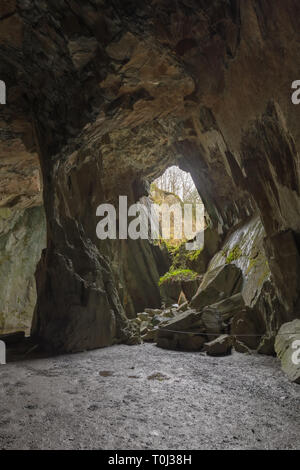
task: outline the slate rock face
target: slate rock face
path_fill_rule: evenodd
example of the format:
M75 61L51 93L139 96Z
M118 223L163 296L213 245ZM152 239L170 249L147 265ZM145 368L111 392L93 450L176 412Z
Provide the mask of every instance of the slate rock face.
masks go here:
M44 211L43 207L34 207L25 210L19 209L0 209L0 331L5 331L23 329L29 334L36 301L36 288L34 274L37 263L46 244L46 224Z
M295 257L291 261L292 271L287 275L291 282L291 291L284 302L277 285L283 285L283 279L277 283L274 278L270 268L276 258L274 252L268 261L267 252L267 244L266 233L260 218L256 214L237 226L224 241L219 250L210 261L207 271L211 271L228 263L233 264L242 270L243 278L242 295L246 309L239 314L233 322L234 331L238 334L240 340L235 341L238 349L247 351L253 349L262 354L275 355L274 346L275 337L281 325L285 322L294 317L294 313L287 307L288 299L296 298L295 278L297 280L297 257L295 247L295 242L290 235L282 234L282 241L289 241L281 252L291 251Z
M196 308L202 308L213 303L215 303L233 295L241 291L243 282L241 270L234 265L229 264L227 265L221 266L213 270L206 273L201 283L197 292L190 302L191 307Z
M300 384L300 320L298 319L291 322L286 323L282 325L276 337L275 344L275 350L277 355L281 361L281 365L283 370L291 381L295 382Z

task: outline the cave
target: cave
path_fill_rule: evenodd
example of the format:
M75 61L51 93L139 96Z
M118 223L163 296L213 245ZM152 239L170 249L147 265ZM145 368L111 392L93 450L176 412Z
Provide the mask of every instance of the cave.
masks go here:
M109 381L125 369L146 368L150 386L172 383L172 363L182 363L192 378L194 365L203 359L201 380L212 372L213 363L230 383L228 394L237 394L239 380L247 391L246 378L233 375L246 369L250 380L261 380L254 390L259 395L265 380L274 388L273 405L279 400L280 386L296 401L288 404L290 415L281 408L274 426L279 433L281 419L287 436L274 439L274 448L292 448L299 424L296 405L300 380L300 212L299 107L294 95L300 67L298 48L300 25L300 4L294 0L211 0L147 1L137 0L52 0L46 3L33 0L8 0L0 4L0 156L0 341L6 345L7 364L0 371L9 370L8 389L23 381L31 367L36 375L28 386L33 388L37 376L55 377L55 368L70 368L70 378L62 371L61 384L65 387L77 366L81 371L83 380L90 380L90 361L99 366L105 392ZM125 196L128 206L141 202L147 207L152 204L151 185L170 167L190 174L206 213L202 249L187 251L184 242L174 247L149 239L129 239L120 215L119 198ZM3 448L111 448L96 425L97 442L87 433L81 442L70 409L64 423L58 418L52 422L74 433L74 446L62 435L56 438L52 426L40 442L41 421L32 443L9 427L3 427ZM122 438L115 433L112 445L127 448L181 448L182 443L175 431L165 443L157 438L167 431L162 427L148 440L142 424L140 436ZM100 204L115 206L118 225L115 237L99 239L97 231ZM214 442L211 431L205 430L207 441L200 443L192 433L189 448L234 448L234 441L226 442L222 429ZM264 428L259 428L263 438L239 436L239 448L273 447ZM84 399L85 407L100 407L104 422L108 418L92 393ZM47 399L42 383L40 401L47 407L53 406L52 398ZM163 363L162 371L150 370L147 360ZM125 435L131 436L132 403ZM123 382L128 395L135 393L142 404L142 396ZM129 383L143 376L128 372ZM203 387L207 407L213 400ZM152 397L147 406L151 422ZM117 385L112 400L119 401ZM182 379L178 399L184 394ZM23 414L17 407L15 421ZM180 413L175 429L184 418ZM265 402L265 414L272 413ZM66 407L66 398L58 406ZM260 421L257 413L253 426ZM113 426L118 427L117 414Z

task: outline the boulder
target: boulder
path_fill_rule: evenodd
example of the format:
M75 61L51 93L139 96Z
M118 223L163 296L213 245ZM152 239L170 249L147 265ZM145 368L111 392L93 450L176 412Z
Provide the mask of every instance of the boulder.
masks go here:
M235 351L241 353L251 354L254 352L249 348L243 343L239 341L234 337L232 337L232 344Z
M150 321L151 317L150 317L149 313L145 312L142 312L137 314L137 319L140 321Z
M160 291L160 295L163 303L167 306L171 306L172 304L177 303L180 294L182 289L180 280L170 280L172 281L164 282L159 287Z
M278 290L280 293L280 298L287 310L294 311L300 303L300 293L299 289L300 275L300 258L298 242L292 230L287 230L287 231L276 234L271 237L266 237L264 246L268 257L270 268Z
M223 265L211 270L206 273L200 286L197 292L190 302L190 306L193 308L202 308L220 301L235 294L241 292L243 280L241 270L233 264L226 264L228 265Z
M283 324L279 330L275 340L275 350L277 355L281 361L281 365L283 370L287 375L290 380L296 383L300 384L300 319L295 319L297 320Z
M178 334L177 337L177 348L178 350L189 351L201 351L206 340L205 336L197 334L188 333L184 333L182 334Z
M255 309L252 309L248 307L242 308L242 310L235 314L232 320L230 331L232 336L236 337L236 340L244 344L249 348L253 350L257 349L265 332L265 325L261 316L260 312Z
M160 315L162 312L162 310L160 309L156 309L146 308L144 309L145 313L146 313L152 317L156 315Z
M269 334L267 334L263 337L262 338L260 343L257 349L258 354L269 355L273 356L276 355L274 347L275 343L275 336L271 333Z
M181 282L182 290L186 298L186 300L190 301L196 293L198 288L199 288L200 280L201 278L198 279L184 280Z
M204 344L204 348L203 348L207 353L209 355L214 356L218 356L227 355L231 353L232 345L232 340L231 336L224 334L211 341Z
M159 328L157 336L157 346L166 349L176 350L191 351L201 351L206 340L205 336L198 333L184 332L170 332Z
M162 316L166 318L173 318L174 316L177 312L177 308L167 308L162 311Z
M160 326L157 335L157 346L167 349L193 351L197 351L201 350L206 339L203 326L201 319L202 312L197 312L194 310L189 309L189 310L179 313L171 320L165 324Z
M244 306L245 306L242 294L239 293L217 303L204 308L202 315L202 320L206 330L210 334L214 333L217 335L222 333L226 329L228 329L228 325L226 323L237 313L243 310Z
M202 328L203 331L203 325L201 320L202 312L198 312L192 308L188 310L178 314L165 325L160 328L166 330L177 331L181 331L188 330L192 328Z
M165 349L169 349L173 350L177 349L178 339L178 335L177 335L172 331L166 330L162 328L159 328L157 332L156 340L157 344L157 346L162 348Z
M145 342L152 342L156 341L157 333L158 330L154 328L155 329L149 329L146 333L141 336L141 339Z

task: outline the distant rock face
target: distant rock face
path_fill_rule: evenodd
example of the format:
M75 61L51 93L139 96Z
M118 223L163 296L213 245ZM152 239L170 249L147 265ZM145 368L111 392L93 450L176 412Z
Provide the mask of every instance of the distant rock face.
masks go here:
M34 276L34 272L41 255L42 250L46 245L46 225L43 207L35 207L24 210L18 210L0 209L0 331L5 331L19 329L30 331L31 323L36 300L36 288Z
M277 355L281 361L282 369L287 375L290 380L300 384L300 320L294 320L294 321L283 324L280 329L277 336L275 342L275 348Z
M114 262L118 257L99 244L95 236L97 206L103 202L116 202L119 195L127 195L131 204L147 193L147 184L174 162L192 174L213 226L223 236L256 212L260 215L266 238L265 246L273 285L263 284L264 298L257 291L256 299L271 330L299 315L299 268L300 200L299 157L300 153L299 108L291 103L290 87L300 70L298 47L300 26L300 4L292 0L283 2L235 1L230 2L215 0L208 2L159 0L138 5L133 1L80 1L40 2L15 0L1 5L0 22L1 79L8 85L7 105L0 107L0 206L24 209L40 203L42 185L47 223L47 246L37 271L37 304L32 332L40 342L60 351L104 346L130 337L124 306L132 313L139 301L137 278L129 281L132 287L128 297L124 286L119 288ZM141 287L155 276L144 270L147 261L141 248L137 265L143 272ZM274 316L269 310L278 301L284 309ZM43 185L40 183L38 157L40 161ZM152 288L149 298L157 296L157 289ZM127 274L120 269L120 280Z
M160 276L169 269L170 263L167 253L161 250L158 246L148 242L148 240L115 240L108 244L104 252L109 257L117 288L120 300L128 317L132 318L146 307L156 308L161 306L161 297L158 284ZM100 251L103 250L103 243L97 245Z

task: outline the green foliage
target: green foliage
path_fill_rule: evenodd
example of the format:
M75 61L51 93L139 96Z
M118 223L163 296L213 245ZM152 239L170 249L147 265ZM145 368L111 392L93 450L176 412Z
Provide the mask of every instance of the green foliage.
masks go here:
M229 253L225 251L222 252L223 256L226 256L226 264L230 264L233 261L238 259L242 256L242 252L239 246L240 245L235 245L235 246Z
M160 238L158 242L161 248L165 248L169 253L171 256L175 256L177 253L181 245L182 244L179 244L175 245L175 244L165 239L161 238Z
M191 261L196 261L200 255L203 249L202 247L202 249L191 251L190 250L187 254L188 259Z
M178 269L172 270L172 267L170 270L161 277L160 278L158 284L159 286L166 282L182 281L187 280L191 280L195 279L198 275L198 273L189 269Z
M176 250L173 251L172 256L173 260L171 269L187 269L189 268L188 263L188 258L187 251L185 248L185 243L184 243L180 245L179 245Z
M182 270L189 269L194 271L198 271L197 266L202 264L197 263L200 255L203 251L202 249L198 250L186 250L185 242L179 244L179 245L175 246L171 244L166 240L160 240L159 243L162 249L166 249L168 251L171 261L171 266L170 271L178 270Z

